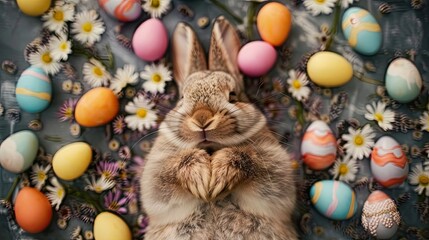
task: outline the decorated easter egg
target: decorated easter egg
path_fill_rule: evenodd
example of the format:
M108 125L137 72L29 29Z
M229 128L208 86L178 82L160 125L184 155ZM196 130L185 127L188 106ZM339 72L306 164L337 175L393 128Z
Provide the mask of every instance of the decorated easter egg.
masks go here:
M152 18L147 20L140 25L135 32L132 39L132 46L135 53L138 57L145 61L154 61L162 58L165 53L168 46L168 36L167 31L162 21L156 18Z
M317 120L310 124L305 133L301 145L301 153L303 161L310 169L317 170L321 170L325 169L334 163L336 159L337 148L337 144L336 139L334 135L328 125L324 121Z
M345 220L351 218L355 214L357 210L357 206L356 197L354 191L346 184L340 181L330 180L317 181L311 188L310 191L310 195L311 201L317 211L326 217L335 220Z
M386 72L385 79L386 89L389 96L393 99L397 101L402 103L406 103L411 101L418 97L421 91L423 85L421 76L419 71L416 67L413 62L405 58L395 58L389 65Z
M50 203L48 199L45 195L35 188L27 187L23 187L18 193L15 200L14 206L14 210L16 221L20 227L24 230L29 233L37 233L41 232L47 228L50 224L52 217L52 208Z
M400 215L395 203L390 197L383 192L378 190L371 193L368 198L365 202L363 207L362 214L361 218L363 227L367 231L373 236L379 239L391 239L396 232L401 221Z
M374 17L366 10L361 8L355 7L351 7L346 10L342 18L342 29L345 37L352 48L358 52L365 55L372 55L378 52L382 44L382 35L381 28Z
M407 177L409 168L407 158L398 142L390 136L384 136L377 140L375 144L371 154L371 161L370 165L372 174L378 183L385 187L393 187L401 184Z
M274 46L278 46L282 45L287 38L289 34L291 28L292 20L291 14L288 8L283 4L276 2L271 2L266 4L262 7L258 13L257 18L257 28L260 35L263 40L269 43Z
M27 130L23 130L15 133L11 135L3 141L0 147L0 163L3 168L13 173L19 173L23 172L29 168L33 163L38 151L39 146L39 142L37 136L32 132Z
M237 61L240 70L246 75L252 77L257 77L261 76L265 74L273 67L275 63L277 58L277 54L273 46L263 41L254 41L248 43L241 48L238 54Z
M131 232L127 224L118 216L112 213L108 212L103 212L98 214L94 222L94 239L111 240L131 240L132 236Z
M331 52L326 51L322 51L314 54L309 58L307 65L307 73L311 81L322 87L336 87L341 86L345 84L351 80L353 76L353 69L351 64L345 58L338 54Z
M119 101L117 97L111 89L103 87L100 87L92 89L83 95L79 100L76 105L75 112L75 118L78 124L87 127L93 127L100 126L106 124L112 120L116 116L119 111Z
M73 180L81 176L87 169L92 159L92 151L91 147L87 143L81 142L75 142L64 146L57 151L54 155L52 161L52 165L54 173L60 178L64 180Z
M16 1L20 10L25 14L31 16L39 16L45 13L49 8L51 4L51 0L18 0Z
M102 8L111 16L121 21L127 22L130 21L136 20L141 14L142 9L140 4L138 0L99 0L99 3Z
M46 109L49 105L51 101L52 95L52 85L49 76L45 73L43 69L33 66L32 66L23 71L23 72L18 80L16 87L16 99L21 109L26 112L33 113L37 113L41 112Z

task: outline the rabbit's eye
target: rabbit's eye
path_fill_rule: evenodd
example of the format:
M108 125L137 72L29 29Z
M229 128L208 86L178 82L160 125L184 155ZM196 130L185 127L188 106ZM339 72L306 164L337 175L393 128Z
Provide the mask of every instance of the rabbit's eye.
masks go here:
M229 102L232 103L236 103L238 100L238 98L235 92L233 91L229 93Z

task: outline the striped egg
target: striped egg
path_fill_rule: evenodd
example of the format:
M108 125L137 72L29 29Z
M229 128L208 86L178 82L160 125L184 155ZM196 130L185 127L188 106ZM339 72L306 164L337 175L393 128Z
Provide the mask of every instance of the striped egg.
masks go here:
M326 217L330 219L337 220L345 220L351 218L355 214L357 210L357 206L356 197L354 191L346 184L340 181L330 180L317 181L311 188L310 191L310 195L311 201L317 211Z
M394 187L400 185L407 178L409 169L407 158L402 149L400 144L396 140L391 137L387 136L382 136L375 144L371 156L371 160L370 165L372 174L378 183L385 187Z
M49 76L45 73L43 69L33 66L31 66L23 72L18 80L15 92L16 94L16 99L21 109L26 112L33 113L37 113L41 112L46 109L49 105L51 101L52 95L52 85Z
M374 17L367 10L357 7L351 7L345 11L342 20L342 29L345 37L348 41L351 47L356 51L362 54L367 55L373 55L377 53L381 47L382 43L382 35L381 28Z
M327 168L335 162L337 149L337 144L336 139L328 125L324 121L317 120L310 124L305 133L301 145L301 152L303 161L310 169L317 170L322 170Z
M99 0L99 3L102 8L111 16L115 18L120 21L128 22L133 21L140 17L142 10L141 5L140 5L138 0Z

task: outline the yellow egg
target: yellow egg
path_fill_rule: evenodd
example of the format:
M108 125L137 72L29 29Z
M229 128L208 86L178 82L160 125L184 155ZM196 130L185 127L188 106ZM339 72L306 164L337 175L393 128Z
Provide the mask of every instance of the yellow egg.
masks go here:
M282 45L287 38L289 34L291 28L292 20L291 14L288 8L283 4L276 2L270 2L262 7L258 13L257 18L257 28L262 39L267 42L274 46L278 46Z
M114 214L107 212L103 212L99 214L95 218L93 230L94 230L94 238L97 240L131 240L132 238L131 232L128 226L121 218Z
M51 4L51 0L17 0L17 3L20 10L25 14L31 16L39 16L45 13L49 8Z
M338 54L331 52L326 51L322 51L316 53L309 58L307 65L307 73L311 81L322 87L337 87L345 84L351 80L353 76L353 69L351 64L345 58Z
M55 154L52 161L53 170L58 177L64 180L73 180L81 176L85 172L89 165L91 161L92 157L92 150L90 146L86 143L82 142L76 142L67 145L59 149Z

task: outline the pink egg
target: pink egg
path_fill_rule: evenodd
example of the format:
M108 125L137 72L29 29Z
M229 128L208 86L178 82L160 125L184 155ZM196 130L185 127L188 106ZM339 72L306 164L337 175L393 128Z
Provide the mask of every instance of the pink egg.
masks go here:
M277 57L277 53L273 46L263 41L254 41L248 43L241 48L239 52L237 61L240 69L245 75L252 77L258 77L263 75L267 73L274 65L276 61Z
M101 7L102 8L111 16L121 21L127 22L135 20L141 15L142 10L141 5L140 5L138 0L99 0L99 3Z
M135 53L138 57L145 61L153 61L158 60L163 57L165 53L168 46L168 36L167 31L162 21L155 18L151 18L140 25L135 32L132 41L132 46Z

